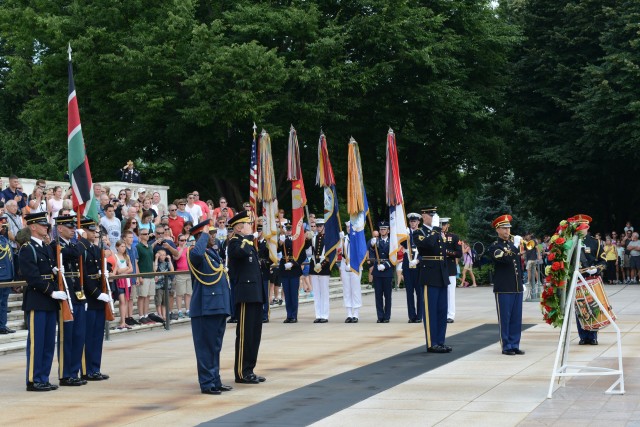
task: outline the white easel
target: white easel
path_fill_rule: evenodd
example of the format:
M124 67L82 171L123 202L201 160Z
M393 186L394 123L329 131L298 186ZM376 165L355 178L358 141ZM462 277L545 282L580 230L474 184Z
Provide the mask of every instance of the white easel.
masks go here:
M608 394L625 394L622 357L621 331L593 290L579 271L580 259L583 245L582 240L575 236L567 261L570 265L574 258L574 269L570 286L566 299L563 321L547 398L552 399L554 380L569 376L603 376L610 375L619 377L604 393ZM618 369L575 365L568 364L571 335L571 327L574 314L576 287L578 280L587 288L602 312L611 323L616 332L618 355ZM564 379L561 379L561 386L565 385ZM570 373L569 370L576 370Z

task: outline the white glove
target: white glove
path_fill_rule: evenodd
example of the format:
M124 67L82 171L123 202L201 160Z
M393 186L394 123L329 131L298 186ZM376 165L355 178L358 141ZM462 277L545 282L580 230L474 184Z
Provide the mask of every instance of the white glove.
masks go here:
M259 233L257 232L255 232L251 235L253 235L254 239L257 239L259 235Z
M377 268L379 272L380 271L384 271L386 268L386 266L382 264L378 264Z
M66 292L62 291L53 291L51 295L52 298L58 300L67 300L68 298Z
M593 275L597 273L598 271L598 269L596 268L591 268L587 270L586 271L588 275Z
M111 297L107 294L105 293L101 293L97 298L98 300L106 302L110 302L111 301Z
M407 235L410 235L411 234L411 230L410 228L406 228L406 231L405 231Z
M437 213L433 215L432 220L432 224L431 222L432 227L440 227L440 220L438 215Z
M64 268L62 265L59 269L57 266L54 266L52 270L55 276L56 275L60 272L63 274L65 273Z
M323 256L322 254L319 258L320 263L324 262L325 258L324 254Z
M371 246L375 246L377 242L377 240L375 237L371 239L370 242Z
M86 312L88 309L88 303L85 303L84 308Z
M418 260L416 259L409 261L409 265L412 267L414 267L418 265Z
M342 231L340 231L339 235L340 239L344 239L345 235L346 234Z
M281 234L279 238L279 239L281 242L285 242L286 238L287 237L283 234Z
M284 264L285 268L285 270L289 270L291 269L293 264L290 262L288 262Z
M109 272L110 271L106 270L104 276L105 274L105 280L107 280L108 282L109 278Z

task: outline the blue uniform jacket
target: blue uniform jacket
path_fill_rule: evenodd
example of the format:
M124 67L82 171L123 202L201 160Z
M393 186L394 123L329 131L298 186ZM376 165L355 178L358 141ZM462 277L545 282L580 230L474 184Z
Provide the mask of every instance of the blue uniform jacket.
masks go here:
M488 255L494 264L493 285L493 289L494 293L520 293L524 291L523 284L522 269L520 256L518 250L511 241L507 241L502 239L497 239L487 250Z
M441 234L441 230L438 226L431 229L424 225L415 232L414 240L418 249L420 257L420 261L419 265L420 269L419 284L424 285L438 287L447 287L449 284L449 275L446 263L446 247Z
M79 304L76 293L82 291L79 275L79 251L76 244L70 243L67 244L62 238L59 242L63 259L63 263L66 281L72 304ZM50 245L53 256L56 256L58 241L53 241ZM57 265L57 258L54 263ZM86 301L82 301L83 305Z
M0 235L0 247L4 248L0 255L0 282L4 282L13 281L14 276L13 254L8 239L4 235Z
M236 234L228 241L228 258L229 274L234 284L234 299L235 303L262 303L267 301L268 297L264 292L262 284L262 276L258 254L254 246L252 235L244 236Z
M457 276L457 260L462 257L462 250L461 243L458 236L452 233L446 233L445 237L446 237L445 245L446 251L446 258L448 273L449 276Z
M298 277L302 276L302 266L306 258L305 250L311 246L311 240L305 240L305 245L298 258L299 259L294 259L293 255L293 240L288 236L283 243L279 241L278 246L278 252L283 254L279 264L279 273L280 277ZM285 263L290 262L293 264L290 270L285 270Z
M51 297L52 292L57 290L57 282L54 278L53 273L53 268L55 264L55 260L50 248L48 245L41 245L31 238L28 243L26 243L20 248L19 257L20 269L27 283L24 293L23 303L22 307L24 311L38 310L47 311L57 311L60 307L60 303Z
M99 247L91 243L85 238L80 238L78 244L79 255L83 257L83 272L84 288L88 309L95 310L105 310L105 302L101 301L97 299L102 292L102 278L100 274L102 269L101 264L101 252Z
M207 248L209 237L208 233L201 233L195 245L189 249L188 258L191 273L193 289L189 311L190 317L196 317L210 315L230 315L231 311L230 300L230 290L228 277L224 269L224 265L218 253L211 248Z
M372 274L374 278L393 278L393 266L389 260L390 244L389 239L384 240L380 238L376 238L377 254L379 257L379 263L376 257L376 248L370 244L369 251L369 258L373 266ZM381 264L385 266L385 271L378 271L378 264Z

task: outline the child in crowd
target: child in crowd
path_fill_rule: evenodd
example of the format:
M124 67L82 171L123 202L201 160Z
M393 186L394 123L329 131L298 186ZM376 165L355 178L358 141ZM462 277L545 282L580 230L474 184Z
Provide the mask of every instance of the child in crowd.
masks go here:
M170 293L171 291L171 283L170 276L166 275L155 276L155 285L156 289L155 296L155 300L156 312L163 322L166 318L164 303L165 292L164 291L165 283ZM155 272L163 272L174 271L173 264L165 249L159 249L156 253L153 265ZM150 316L153 320L157 321L157 320Z
M131 292L131 283L129 278L116 279L116 288L119 301L120 317L120 324L117 329L132 329L132 327L126 323L126 320L133 316L129 311L129 302L131 299L130 290ZM114 271L116 275L132 274L133 270L125 242L122 240L118 240L115 245L116 249L115 256L115 262Z

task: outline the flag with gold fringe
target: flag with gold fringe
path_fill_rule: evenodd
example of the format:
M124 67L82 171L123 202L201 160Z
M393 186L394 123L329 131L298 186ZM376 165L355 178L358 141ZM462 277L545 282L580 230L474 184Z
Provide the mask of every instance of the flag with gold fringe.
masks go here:
M327 143L325 135L321 131L318 147L318 166L316 184L324 188L324 201L325 237L324 241L325 245L325 258L329 260L332 268L337 260L337 249L340 244L340 232L341 228L339 218L338 201L336 192L334 175L328 154Z
M358 144L354 138L350 138L348 152L348 171L347 194L347 209L350 216L349 250L350 258L350 268L357 273L361 271L367 256L367 245L365 235L366 216L368 215L369 208L364 185L363 180L361 161Z
M278 210L278 206L276 193L275 176L274 172L270 136L264 129L260 135L259 146L259 169L257 200L262 203L264 220L263 227L263 236L267 243L270 258L274 263L278 263L277 250L277 230L276 221Z
M404 212L404 205L402 189L400 179L396 139L395 135L392 129L390 128L387 135L386 156L386 202L389 207L390 219L390 234L389 238L390 242L389 259L392 264L396 265L398 261L398 253L402 243L408 239L406 218Z
M304 220L304 208L307 202L300 161L300 154L296 130L291 125L288 143L288 160L287 179L292 183L292 229L293 257L297 260L305 245Z

